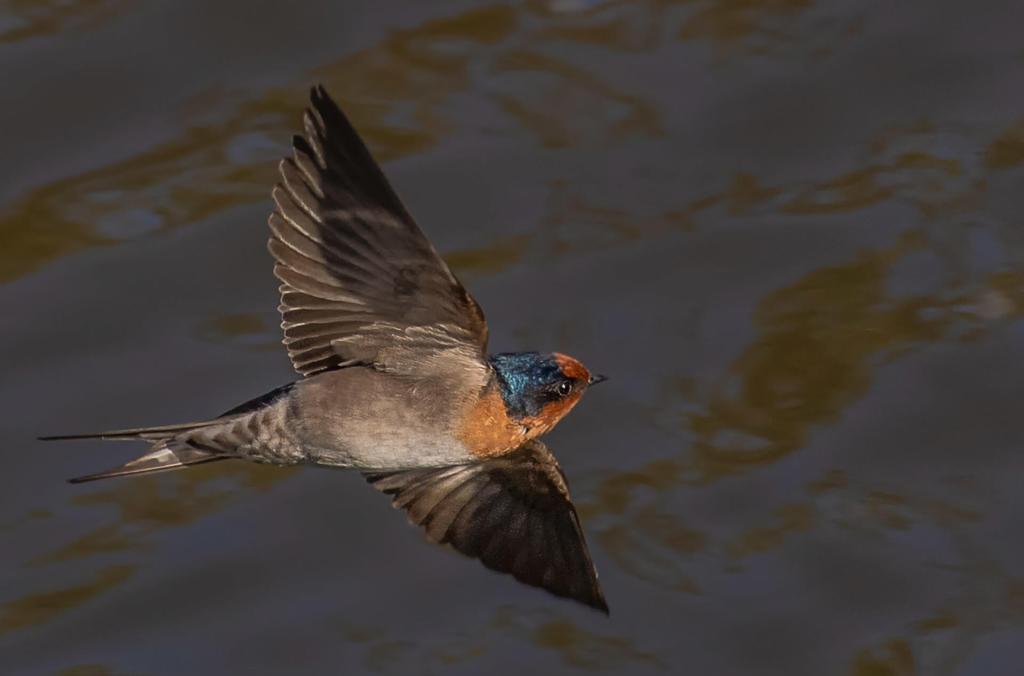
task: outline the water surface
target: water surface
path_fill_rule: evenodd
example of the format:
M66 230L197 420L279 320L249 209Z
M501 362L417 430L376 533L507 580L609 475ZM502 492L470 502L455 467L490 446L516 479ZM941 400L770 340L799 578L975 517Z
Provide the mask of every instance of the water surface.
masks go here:
M0 176L0 430L6 467L0 501L0 672L7 674L437 673L1014 674L1024 660L1024 512L1021 397L1024 375L1024 52L1018 35L1024 14L1009 2L748 0L333 3L157 2L13 2L0 6L0 72L4 84ZM203 419L293 378L277 331L276 292L264 246L275 164L296 132L308 85L322 81L349 111L410 208L488 313L494 350L557 348L612 376L547 439L570 477L612 611L611 619L516 584L423 540L354 473L217 464L155 477L69 487L62 479L125 461L134 448L114 444L43 445L36 434Z

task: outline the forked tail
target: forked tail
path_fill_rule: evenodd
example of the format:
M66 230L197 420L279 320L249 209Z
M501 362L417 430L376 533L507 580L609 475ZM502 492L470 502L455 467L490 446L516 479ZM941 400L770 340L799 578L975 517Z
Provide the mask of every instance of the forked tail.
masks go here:
M224 421L212 420L211 421L197 422L163 426L114 430L92 433L45 436L37 437L42 441L83 440L95 439L114 440L142 440L159 441L171 438L179 434L210 426Z
M178 468L190 465L232 458L232 447L214 443L208 438L211 434L192 434L202 430L213 433L219 431L206 429L222 425L230 431L231 424L248 419L252 414L270 405L290 392L295 383L290 383L240 405L212 420L172 425L116 430L103 432L39 437L42 441L99 439L110 440L143 440L153 443L148 453L121 466L97 473L70 479L71 483L78 483L113 477L148 473Z
M144 474L175 469L191 465L227 459L227 457L200 450L193 447L184 442L173 440L160 442L148 453L123 465L102 472L76 477L69 479L69 483L81 483L114 477Z
M213 453L193 446L183 439L175 438L179 435L216 424L217 421L144 428L118 430L95 433L39 437L43 441L60 440L103 439L108 440L143 440L155 442L150 451L144 455L123 465L100 472L69 479L69 483L79 483L115 477L150 473L169 470L196 464L226 459L226 456Z

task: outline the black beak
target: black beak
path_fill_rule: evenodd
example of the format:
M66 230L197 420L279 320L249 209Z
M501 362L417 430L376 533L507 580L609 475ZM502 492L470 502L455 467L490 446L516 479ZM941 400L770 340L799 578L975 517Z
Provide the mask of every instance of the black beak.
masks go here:
M595 374L590 377L588 384L590 386L609 380L607 376L599 374Z

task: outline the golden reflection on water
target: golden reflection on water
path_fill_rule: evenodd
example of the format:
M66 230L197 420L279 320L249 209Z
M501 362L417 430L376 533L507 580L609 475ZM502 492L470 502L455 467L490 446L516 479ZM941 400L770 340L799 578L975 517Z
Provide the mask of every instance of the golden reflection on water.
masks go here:
M929 294L894 296L887 286L893 268L906 257L938 247L919 230L889 246L861 252L840 265L820 268L760 298L754 316L756 336L733 361L726 381L705 387L686 382L674 404L696 400L700 407L680 421L695 443L676 455L599 478L579 507L586 521L604 519L595 539L619 569L660 589L700 594L700 583L686 570L689 557L720 553L727 566L783 545L787 539L830 523L898 532L923 522L954 531L982 518L981 510L851 483L841 468L807 483L805 501L784 503L733 534L706 532L670 507L666 496L778 461L804 447L811 432L830 423L869 390L878 364L954 334L968 340L984 335L991 321L1020 316L1024 303L1024 270L994 272L979 293L951 286ZM319 68L309 75L335 91L382 162L438 147L463 124L448 111L450 98L469 93L484 98L505 116L498 122L550 149L659 136L664 126L656 106L549 48L566 43L626 51L653 50L664 39L704 40L725 51L784 50L816 5L809 0L690 0L682 2L610 2L570 13L545 2L485 7L392 33L379 43ZM10 281L75 251L188 225L240 204L267 200L275 165L298 121L302 84L291 84L244 99L218 91L196 101L197 111L181 135L120 162L37 187L0 214L0 281ZM698 228L709 215L779 214L795 218L860 211L891 200L914 205L926 220L972 211L986 191L989 173L1024 164L1024 124L1018 122L989 139L961 138L979 150L979 167L932 150L936 125L923 121L879 136L856 166L813 180L784 184L739 172L721 189L648 214L586 198L570 181L553 182L544 218L535 233L502 239L482 249L451 252L446 257L460 274L491 274L515 265L533 245L563 255ZM74 504L114 510L114 519L27 562L34 568L108 555L137 556L162 529L185 526L223 508L246 488L264 489L289 476L288 470L221 462L159 480L139 478L80 495ZM557 616L534 617L509 610L476 635L434 646L352 627L346 638L366 645L366 666L377 673L396 673L423 660L441 666L469 662L484 654L496 636L516 636L557 654L564 665L591 670L663 663L618 635L591 633ZM51 591L29 593L0 607L0 634L44 623L118 586L135 572L136 563L102 568L90 582ZM101 16L120 2L14 3L32 31L0 33L0 42L54 32L83 15ZM240 313L213 318L197 330L208 340L239 340L260 348L278 345L277 330L258 315ZM913 640L899 636L852 656L851 675L914 673ZM957 607L929 609L907 634L953 630L976 608L963 598ZM1020 620L1021 584L1003 577L1004 614ZM823 36L859 30L855 16L828 24Z
M15 279L56 258L90 247L190 224L237 205L267 199L275 177L275 166L298 122L303 84L296 82L243 101L207 93L195 105L218 109L215 116L194 112L195 123L178 137L127 159L33 189L0 215L0 236L6 244L0 252L0 282ZM586 111L612 109L610 117L587 125L588 137L597 140L656 133L659 124L649 104L621 92L598 76L532 50L543 46L542 31L532 27L517 31L527 8L499 6L482 8L394 33L378 44L317 69L312 75L341 97L345 108L382 162L427 150L451 133L454 123L446 119L445 102L452 96L473 89L487 90L495 79L513 71L539 74ZM491 95L508 112L514 126L533 133L543 143L566 144L576 140L571 122L551 114L547 102L497 90ZM473 75L471 66L484 74Z
M720 58L747 54L764 56L784 54L805 58L820 58L833 52L837 45L862 32L864 18L861 12L852 12L847 8L809 0L683 0L684 4L691 5L694 10L686 14L678 30L679 37L684 40L697 40L709 43Z
M142 235L191 223L243 202L265 198L274 180L274 161L284 147L261 153L260 162L247 165L231 159L231 144L237 140L259 138L271 129L283 129L286 106L269 95L251 115L247 106L222 123L188 130L185 135L128 159L31 190L27 195L13 204L0 221L0 237L6 243L0 256L0 281L14 279L55 258L92 246L113 243L128 236Z
M82 664L69 667L56 672L56 676L128 676L122 672L119 673L104 665L100 664Z
M656 460L643 467L617 473L601 481L594 490L596 502L582 507L584 514L623 514L638 487L667 493L688 483L703 483L779 459L802 447L812 429L831 421L868 391L875 367L885 359L897 357L916 346L958 335L965 340L980 338L992 321L1019 316L1024 305L1020 270L1001 270L987 278L983 289L965 292L953 287L928 295L893 296L887 285L894 267L909 255L927 250L946 256L922 231L909 231L893 246L862 253L847 264L817 269L795 283L764 295L755 312L756 339L733 361L728 379L713 390L695 394L690 383L685 384L682 400L698 398L704 410L687 415L687 426L697 439L684 456ZM727 203L732 214L767 207L786 213L848 212L860 210L886 200L898 200L916 205L927 219L958 214L968 201L948 201L951 193L983 194L986 183L982 167L963 167L959 161L912 148L926 144L936 130L926 122L886 133L873 142L866 166L808 186L764 186L753 176L739 175L730 189L690 203L686 221L699 223L699 212ZM561 216L566 221L587 216L587 209L574 208ZM615 222L629 222L628 214L618 213Z
M87 558L100 554L141 548L145 545L147 535L159 530L187 525L221 508L235 491L207 486L213 477L208 472L224 473L213 465L207 472L178 471L169 483L157 477L138 477L107 486L103 489L75 496L72 501L75 505L111 508L116 510L117 519L114 523L100 527L32 561L35 565Z
M514 266L523 258L530 241L526 235L518 235L499 238L489 245L477 248L458 250L444 254L445 260L460 277L470 279L477 275L495 274Z
M713 0L709 2L697 2L698 9L686 19L680 29L680 36L685 39L705 38L717 43L728 46L750 38L754 34L763 32L778 34L778 29L772 25L797 20L800 14L806 12L815 5L814 0Z
M198 327L197 335L200 339L216 343L230 344L240 348L267 351L281 349L281 337L278 322L272 322L264 314L235 312L210 317Z
M91 580L79 584L27 595L0 605L0 636L15 630L39 625L56 618L66 611L74 609L117 586L131 577L135 572L137 567L133 565L112 565L98 571Z
M910 233L893 246L861 254L848 264L815 270L793 284L765 295L754 312L757 337L733 362L726 382L701 396L703 411L688 414L687 426L696 438L684 457L659 459L639 468L614 474L595 488L596 505L587 506L584 514L624 512L634 489L641 487L668 492L687 483L702 483L777 460L802 447L811 429L834 420L847 406L868 392L872 373L879 360L919 343L940 339L961 317L955 309L963 305L962 299L913 296L890 298L887 287L889 274L897 261L923 247L920 236Z
M696 594L701 592L698 584L681 563L691 556L705 549L709 538L704 532L686 527L675 512L662 511L653 505L646 505L630 516L628 522L615 524L598 531L597 541L621 570L637 578L669 591Z
M113 521L97 527L26 562L28 567L41 568L69 561L83 561L112 554L138 554L152 545L152 536L165 529L185 526L213 513L244 494L244 489L262 491L291 476L294 470L239 462L225 462L201 466L160 478L140 477L104 484L100 490L75 496L72 501L75 505L111 509L116 512ZM0 633L44 623L120 585L134 573L139 564L121 564L105 568L94 581L69 588L30 593L0 606Z
M664 35L663 29L669 17L672 3L661 0L632 0L613 2L596 3L590 8L577 11L557 11L558 2L534 0L532 8L545 20L540 35L545 40L556 42L565 42L594 47L604 50L616 50L628 52L641 52L657 46Z
M593 35L566 30L575 23L609 21L612 25L647 20L649 7L613 4L582 15L552 14L539 5L485 7L395 32L380 43L317 69L313 74L335 92L344 92L344 105L381 160L386 161L434 147L454 126L445 119L444 102L457 93L483 89L508 113L515 128L531 132L543 145L559 146L660 133L661 124L651 104L619 90L598 74L540 52L548 44L568 41L587 42ZM192 223L239 204L265 200L274 178L274 165L296 123L301 102L294 93L303 87L297 82L245 101L225 100L215 120L199 122L174 139L125 160L33 189L0 216L0 234L6 245L0 253L0 281L14 279L56 258L86 248ZM533 94L500 90L492 82L515 73L537 74L543 80L528 88ZM777 11L769 3L750 3L739 12L751 16ZM736 12L730 3L712 3L706 11ZM545 91L557 91L563 109L553 109ZM208 94L199 99L212 106L219 97ZM92 3L74 3L68 7L91 7ZM473 76L470 65L484 73Z
M753 527L743 532L734 540L726 544L726 553L735 558L744 558L760 552L768 551L777 547L791 534L809 531L815 524L815 510L810 504L788 504L780 507L772 514L770 525Z
M554 651L559 654L564 665L589 671L618 670L630 663L645 664L651 666L665 667L665 663L652 654L636 649L629 640L614 635L600 634L581 629L578 625L566 620L550 620L528 630L528 635L535 645L543 649ZM522 623L510 623L510 628L518 628Z
M867 392L877 359L919 341L939 339L944 327L924 311L947 303L929 297L888 298L887 287L888 274L897 260L920 247L915 237L908 237L893 247L859 255L851 264L816 270L794 284L766 295L754 314L759 337L735 359L730 370L733 376L720 393L711 393L704 412L691 414L689 424L695 436L692 471L709 480L749 466L775 461L803 446L812 428L835 419L844 408Z
M613 41L606 47L621 47L621 26L645 21L666 8L662 3L609 3L581 13L553 13L543 4L485 7L395 32L378 44L317 69L312 75L343 94L344 105L383 162L433 147L454 128L442 105L453 95L473 90L490 97L507 113L514 128L530 132L543 144L557 146L660 134L661 124L651 104L616 88L599 74L541 52L549 44L593 41L595 31ZM274 165L299 117L299 82L244 101L226 100L213 122L198 122L177 138L125 160L32 190L0 216L0 233L6 244L0 255L0 281L14 279L55 258L89 247L192 223L239 204L264 200L274 179ZM877 184L876 174L916 168L927 159L912 154L890 164L857 170L797 195L786 209L796 213L853 208L893 196L893 190ZM764 17L804 11L811 3L746 1L695 3L700 9L690 20L700 23L699 16L723 17L714 24L746 26L730 39L741 39ZM760 186L756 177L740 173L729 194L698 199L689 211L699 211L725 198L734 214L776 194L779 189ZM500 79L519 72L543 78L526 89L534 94L501 90ZM715 41L733 33L715 30L705 37ZM211 106L219 97L208 94L199 98ZM1008 147L1009 140L993 143L993 148ZM551 100L557 100L566 109L552 109ZM583 32L570 31L571 26L588 26ZM822 202L821 193L839 196ZM998 159L1006 156L1006 150L993 152ZM543 92L559 92L554 99Z
M988 167L995 169L1007 169L1024 163L1024 119L1009 128L992 141L985 153L985 161Z
M875 368L920 346L952 338L975 341L999 323L1022 315L1021 272L1011 269L982 279L982 289L948 286L924 294L894 295L887 284L894 267L909 256L930 251L937 245L921 231L909 231L894 245L860 253L846 264L816 269L796 282L764 295L754 313L756 337L734 360L725 383L708 390L684 382L681 400L698 403L701 410L688 414L683 423L695 439L681 453L598 479L579 508L589 523L599 523L597 541L620 569L663 590L700 594L701 579L692 577L688 562L710 553L729 572L743 559L781 547L790 538L822 527L880 531L904 531L923 524L954 534L983 519L983 511L955 497L939 500L849 483L845 471L836 468L807 483L808 502L788 502L734 534L706 531L669 506L668 496L686 486L696 489L725 477L772 463L804 447L811 431L835 420L846 408L869 392ZM899 666L902 652L866 649L854 658L853 674L890 673L871 669ZM938 621L929 615L919 628L933 629L951 616L940 612ZM982 612L969 596L959 601L965 614ZM963 573L964 585L978 574L973 570ZM1000 300L996 303L985 300L990 293Z
M837 43L860 33L863 21L862 14L818 3L813 0L622 0L589 4L582 0L537 0L530 5L545 20L544 37L628 52L655 48L667 38L710 44L718 57L791 53L803 55L829 53Z
M953 575L947 600L931 610L925 610L921 619L909 622L900 634L878 641L876 645L858 650L853 656L848 674L852 676L884 674L953 673L976 652L980 643L992 632L1004 632L1010 627L1024 623L1024 578L1010 575L988 559L985 552L977 550L962 533L954 531L960 545L968 550L963 558L964 564L950 569Z
M901 191L900 183L911 183L917 180L931 180L938 183L947 178L955 178L963 175L959 160L939 158L924 152L907 152L884 164L870 164L801 191L785 206L785 211L796 214L843 212L860 209L891 199ZM937 191L933 191L932 196L939 197Z
M540 142L554 147L660 133L661 124L651 104L620 90L598 74L541 52L546 45L569 41L586 43L593 35L567 30L571 25L646 21L660 4L610 4L582 14L552 14L542 5L485 7L395 32L378 44L315 70L313 76L324 81L333 92L344 92L344 105L382 162L434 147L454 126L445 117L444 102L456 94L472 90L487 92L506 111L515 127L533 133ZM14 279L56 258L86 248L192 223L239 204L264 200L274 179L274 165L299 116L299 82L244 101L225 100L215 120L193 125L177 138L125 160L36 188L0 215L0 235L6 243L0 254L0 281ZM715 2L701 11L756 17L780 11L775 2ZM516 73L535 74L543 80L526 89L534 94L506 91L493 83ZM552 109L554 99L567 109ZM757 187L738 183L738 189ZM559 92L553 99L543 92ZM218 99L208 94L199 100ZM474 76L471 65L482 73Z
M497 77L511 73L533 74L529 95L496 94L501 107L516 123L519 128L532 132L545 147L558 148L575 146L592 140L601 142L616 141L633 136L656 136L662 133L660 121L652 106L636 97L625 94L588 71L547 55L528 51L505 52L493 63L492 72Z
M4 6L4 23L0 30L0 43L11 43L29 39L51 35L70 29L87 28L106 18L114 15L129 4L124 0L7 0Z
M634 641L615 633L591 631L560 615L549 611L528 611L515 607L498 608L490 622L484 622L459 634L430 642L396 636L392 628L352 623L349 614L339 620L340 632L345 640L362 650L362 664L369 672L380 674L435 673L443 673L451 668L472 663L502 649L502 644L511 641L529 643L541 651L554 654L563 667L593 672L622 673L631 666L642 666L664 671L668 665L656 655L637 646Z
M912 651L908 643L901 639L894 639L887 642L879 651L863 651L856 656L850 671L850 676L914 676L918 673Z

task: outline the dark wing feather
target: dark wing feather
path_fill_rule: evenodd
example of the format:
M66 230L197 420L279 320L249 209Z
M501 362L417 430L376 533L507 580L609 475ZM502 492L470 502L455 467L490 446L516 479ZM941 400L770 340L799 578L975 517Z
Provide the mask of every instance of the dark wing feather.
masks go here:
M400 201L348 120L321 86L311 91L311 106L304 115L305 135L294 137L294 157L281 161L281 181L272 193L277 207L268 220L272 234L268 246L276 261L275 272L280 282L283 337L296 371L306 376L334 368L345 361L360 361L395 370L417 365L416 352L457 349L470 358L482 359L486 351L487 327L480 307L447 267Z
M366 474L366 478L374 487L392 496L394 505L406 511L412 522L424 528L431 542L450 545L463 554L480 560L490 569L510 574L523 583L543 588L556 595L573 599L607 613L607 607L564 476L555 459L542 443L531 440L511 454L467 465Z

